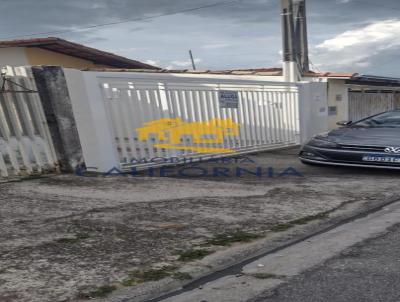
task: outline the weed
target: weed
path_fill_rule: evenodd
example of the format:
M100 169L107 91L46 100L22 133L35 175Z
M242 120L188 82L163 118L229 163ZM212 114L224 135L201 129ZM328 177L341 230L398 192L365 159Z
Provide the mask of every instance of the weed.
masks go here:
M141 283L151 281L157 281L167 277L171 276L173 273L177 268L174 266L165 266L159 269L152 269L144 271L139 271L139 270L128 273L130 278L124 281L123 283L128 284L133 284L131 285L127 285L130 286Z
M152 269L144 271L138 271L140 270L134 271L129 273L129 277L121 282L122 285L128 287L137 285L145 282L152 281L157 281L163 279L167 277L171 277L178 280L188 280L193 278L190 274L182 272L175 272L178 268L174 266L165 266L159 269Z
M287 230L298 225L304 225L312 221L317 220L324 219L328 217L329 217L328 211L314 215L312 215L308 216L285 223L280 224L273 226L270 230L274 232L282 232Z
M321 213L314 215L307 216L303 218L298 219L292 222L296 225L303 225L315 220L318 220L327 218L329 216L328 213L324 212L325 213Z
M177 272L172 275L172 278L179 280L188 280L192 279L192 277L189 273L181 272Z
M279 224L272 227L270 230L274 232L283 232L295 226L293 225L295 224L289 223L282 223L284 224Z
M137 280L128 278L129 279L124 279L121 283L123 286L128 287L134 286L140 283Z
M108 285L105 285L101 286L92 291L85 293L83 292L78 294L78 298L84 299L88 299L99 298L105 297L117 289L116 286Z
M203 249L193 249L182 253L181 255L180 253L178 260L184 262L188 262L201 259L212 253L211 251Z

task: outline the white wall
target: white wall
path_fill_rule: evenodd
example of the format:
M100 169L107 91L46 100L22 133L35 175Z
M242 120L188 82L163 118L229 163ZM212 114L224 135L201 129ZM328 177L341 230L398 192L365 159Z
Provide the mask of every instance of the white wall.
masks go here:
M15 47L17 48L0 48L0 67L7 66L25 66L29 65L29 63L24 48Z
M339 127L335 124L339 121L347 121L349 118L349 101L348 88L346 84L345 85L345 80L329 79L328 82L328 107L335 108L336 106L336 115L333 114L328 116L328 123L329 129L334 129Z
M327 83L311 82L313 83L305 83L299 86L300 90L300 123L301 143L305 143L314 136L320 133L328 131L328 113L327 90Z
M306 81L326 83L327 94L328 104L327 118L328 124L329 129L334 129L338 128L337 123L339 121L345 121L349 120L349 98L348 87L345 83L346 79L332 78L305 78ZM335 108L336 110L336 114L332 113Z
M110 127L111 122L108 117L96 73L92 72L82 72L78 70L70 69L64 69L65 76L80 139L84 158L87 167L96 167L98 172L106 172L115 167L119 167L120 162L116 154L115 138Z

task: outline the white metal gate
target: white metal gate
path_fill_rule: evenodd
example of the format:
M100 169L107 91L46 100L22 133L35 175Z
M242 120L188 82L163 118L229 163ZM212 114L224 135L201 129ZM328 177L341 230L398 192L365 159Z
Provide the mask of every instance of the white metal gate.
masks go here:
M108 114L111 120L120 162L126 166L149 164L154 164L153 159L188 158L215 156L221 156L227 153L236 154L299 144L299 118L298 87L294 84L235 80L181 78L177 79L172 76L167 80L154 78L150 79L137 76L129 78L118 78L104 77L100 78ZM236 108L223 108L219 98L219 91L232 92L238 96ZM215 138L214 130L222 132L219 140Z
M353 121L357 121L370 116L398 108L400 108L400 101L399 94L390 93L368 92L357 92L353 91L349 93L349 119Z
M6 81L2 81L3 85L3 90L0 94L0 173L1 177L15 176L36 173L40 173L46 170L54 169L56 161L54 149L41 103L37 92L35 83L30 68L26 67L19 67L15 68L7 67L7 72Z

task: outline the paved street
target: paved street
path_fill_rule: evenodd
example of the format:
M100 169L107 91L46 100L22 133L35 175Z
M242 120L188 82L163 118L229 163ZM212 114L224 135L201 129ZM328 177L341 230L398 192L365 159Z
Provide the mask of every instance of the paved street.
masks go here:
M320 267L298 276L287 284L283 285L274 291L272 296L270 292L261 295L250 302L349 302L375 302L379 301L386 302L396 302L400 301L400 292L399 288L400 280L400 226L395 226L388 233L375 239L368 240L348 249L341 253L341 255L330 260Z

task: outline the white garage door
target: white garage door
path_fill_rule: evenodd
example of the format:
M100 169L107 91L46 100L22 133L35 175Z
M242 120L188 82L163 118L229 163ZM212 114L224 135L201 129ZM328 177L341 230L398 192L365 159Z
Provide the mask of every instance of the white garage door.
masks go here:
M369 92L349 92L349 120L356 121L378 113L385 112L396 108L400 108L400 94L389 93Z

